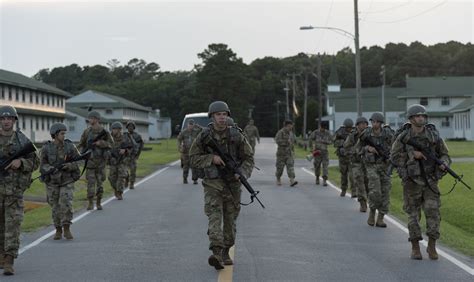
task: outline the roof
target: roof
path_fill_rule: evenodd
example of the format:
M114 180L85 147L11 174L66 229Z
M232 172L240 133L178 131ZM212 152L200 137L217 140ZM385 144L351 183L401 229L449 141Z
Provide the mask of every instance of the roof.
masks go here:
M472 97L465 99L465 100L450 110L450 113L463 112L468 110L474 107L474 97Z
M88 115L89 112L85 109L73 107L67 107L66 111L66 115L71 116L71 113L82 117L86 119L87 119ZM118 121L124 123L125 123L131 120L127 119L112 119L101 116L101 120L100 118L101 123L112 123L116 121ZM153 123L151 123L146 121L136 120L132 120L135 124L140 125L149 125Z
M469 77L408 77L406 80L406 92L399 97L401 98L436 97L466 97L474 95L474 76Z
M17 107L14 108L16 109L18 114L31 115L41 116L52 117L64 118L66 114L62 113L53 112L37 110L25 108Z
M18 73L11 72L6 70L0 69L0 83L31 89L36 90L40 90L45 92L52 93L62 96L68 97L72 97L71 94L58 88L52 86L42 82L28 77Z
M428 118L433 117L452 117L453 115L452 113L445 111L431 112L429 111L427 112ZM407 112L405 111L399 115L399 117L406 118L407 116Z
M356 88L342 88L340 93L328 93L329 98L332 105L335 105L335 112L356 112ZM361 97L362 109L365 112L373 112L382 110L382 87L372 87L370 88L362 88L360 93ZM385 101L385 111L396 112L402 112L406 110L406 106L405 101L397 98L401 93L405 92L405 88L399 88L385 87L384 91Z
M121 97L93 90L87 90L67 100L66 103L74 107L86 107L92 104L97 108L130 108L148 112L152 111L151 107L146 107L133 102Z

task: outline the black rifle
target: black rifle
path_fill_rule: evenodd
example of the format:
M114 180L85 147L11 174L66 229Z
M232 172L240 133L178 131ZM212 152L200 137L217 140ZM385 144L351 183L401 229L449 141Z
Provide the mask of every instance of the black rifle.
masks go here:
M87 142L87 143L86 147L82 150L81 155L86 153L86 152L91 150L95 147L94 143L100 140L103 140L107 135L107 133L104 128L95 138L90 138Z
M459 175L450 168L449 168L447 164L438 158L437 157L434 152L432 152L429 148L425 147L424 147L419 144L412 138L410 138L405 144L412 146L414 148L419 151L423 153L423 155L429 159L433 160L438 166L444 165L446 172L447 172L457 181L461 182L466 187L470 190L472 190L472 188L466 183L462 180L463 175Z
M9 157L4 159L0 159L0 175L4 176L8 174L7 170L5 169L13 160L21 158L26 156L36 151L37 150L33 143L29 142L28 141L20 150Z
M206 144L224 161L225 165L222 169L228 175L238 175L241 183L246 189L250 194L251 202L247 204L253 203L255 198L258 202L262 208L266 208L258 198L257 195L260 191L255 191L248 182L246 178L243 174L237 163L230 154L224 153L214 139L210 135L209 137L210 142Z
M69 159L65 160L54 166L51 169L37 177L33 179L32 178L32 182L38 179L43 182L45 181L46 177L50 175L55 173L63 168L66 164L75 162L88 159L90 154L92 154L90 150L82 154L76 156L76 157Z
M119 150L123 149L128 150L133 149L134 146L132 144L128 143L121 143L119 148L117 148L113 149L111 153L113 157L119 160L120 161L123 157L123 155L120 155Z
M370 146L374 147L380 157L385 161L389 161L389 163L390 163L386 173L389 176L391 176L394 168L398 167L397 164L392 161L390 157L390 152L386 151L381 145L374 143L370 138L366 138L368 139L362 140Z

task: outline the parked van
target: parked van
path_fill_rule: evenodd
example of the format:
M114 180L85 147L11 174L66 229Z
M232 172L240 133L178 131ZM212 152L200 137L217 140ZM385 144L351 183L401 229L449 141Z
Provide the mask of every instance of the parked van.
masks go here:
M203 127L207 127L211 120L208 116L208 114L207 112L203 112L201 113L196 113L186 114L184 118L182 123L181 130L183 130L188 127L187 126L190 119L193 119L195 123Z

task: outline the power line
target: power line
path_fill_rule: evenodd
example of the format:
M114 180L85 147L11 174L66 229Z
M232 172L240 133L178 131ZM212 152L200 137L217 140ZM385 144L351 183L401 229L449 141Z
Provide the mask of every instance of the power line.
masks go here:
M397 19L399 20L387 21L373 21L361 19L363 21L373 23L388 24L401 22L409 20L417 17L427 13L437 8L442 5L444 5L447 1L448 0L443 0L442 2L432 7L417 14L405 18Z
M366 12L361 12L361 14L368 14L383 13L397 9L408 5L412 3L413 1L414 0L410 0L408 1L407 1L398 5L390 7L391 8L381 9L383 10L370 11L370 9Z

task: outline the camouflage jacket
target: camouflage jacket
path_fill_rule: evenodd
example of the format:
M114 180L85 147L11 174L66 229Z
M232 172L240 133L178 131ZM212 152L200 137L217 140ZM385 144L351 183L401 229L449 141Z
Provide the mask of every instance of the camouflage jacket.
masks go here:
M109 162L110 165L127 164L131 163L131 156L136 155L136 151L138 147L134 139L130 137L127 133L121 133L117 136L112 135L112 137L114 142L111 149L111 154ZM120 156L120 149L124 149L126 150L124 154Z
M130 156L133 158L138 159L144 146L144 142L141 135L138 133L134 131L135 132L129 133L130 132L123 133L130 136L135 140L136 145L136 149L132 155Z
M89 148L88 147L88 142L93 140L97 136L104 130L106 131L106 135L103 139L98 141L97 145L90 148L92 150L92 154L87 162L87 168L91 168L91 169L95 168L104 167L106 163L105 159L106 160L109 156L109 152L113 144L113 140L109 132L102 127L100 127L96 130L93 130L90 126L82 133L78 146L78 148L81 152Z
M351 162L355 163L359 163L363 160L361 160L361 156L357 153L361 151L362 150L358 147L360 146L360 142L358 142L359 137L361 133L356 130L358 129L353 129L344 142L343 146L345 150L346 154L350 155L351 161Z
M344 148L344 143L347 138L351 133L352 131L350 132L346 131L346 127L342 126L335 132L334 139L334 146L336 149L336 153L338 157L343 158L348 158L353 154L352 150L353 151L351 147L346 148L345 146Z
M294 145L296 142L296 138L293 132L294 131L289 131L285 128L281 128L277 133L275 137L275 143L276 141L278 147L277 150L277 156L293 156L294 149Z
M188 153L190 149L192 144L202 130L202 129L203 128L198 125L196 125L191 129L186 128L185 130L181 131L177 138L178 146L179 151L182 153Z
M70 140L66 139L62 145L57 144L52 141L48 141L43 144L40 155L40 172L44 174L58 166L65 161L79 156L79 152L75 146ZM67 184L75 181L80 178L80 169L78 163L77 162L69 164L62 169L55 172L47 176L43 181L48 185L58 185Z
M332 135L331 134L327 129L323 132L319 131L321 130L315 129L311 134L309 138L309 147L313 150L328 151L327 146L333 143L332 139L333 139Z
M225 130L219 132L211 126L208 128L204 128L193 143L189 153L192 167L199 168L204 170L204 179L215 179L219 178L228 180L229 181L236 181L234 175L226 175L221 168L213 164L213 157L216 155L208 144L211 144L213 138L223 152L231 155L235 161L239 164L239 167L245 177L250 178L253 169L254 163L252 148L244 136L235 127L229 127Z
M0 185L0 195L22 195L25 190L30 187L32 172L38 168L39 164L39 159L36 153L30 153L27 157L21 158L21 165L19 169L15 170L11 169L7 171L5 175L0 175L1 184ZM0 159L8 158L30 141L21 131L18 130L13 132L12 136L8 140L7 142L0 142ZM5 137L1 140L7 140Z
M384 160L381 154L372 153L367 150L368 143L372 143L378 145L382 150L385 154L389 155L392 143L393 137L393 132L388 128L382 127L379 133L375 132L372 127L368 127L360 134L359 141L361 143L356 145L359 151L358 152L362 157L362 159L365 164L376 163L383 163L388 164L388 160Z
M245 135L248 139L249 141L253 141L258 140L258 142L260 142L260 138L258 128L254 125L247 125L243 130Z
M434 181L438 180L445 174L434 161L429 159L416 160L414 157L414 153L415 149L411 146L406 144L407 141L411 139L424 148L428 148L433 153L441 160L448 164L452 163L448 154L448 149L444 141L440 138L439 133L433 125L425 125L424 130L420 133L416 133L409 127L398 135L392 146L391 153L391 158L393 162L397 164L400 177L405 181L409 178L421 185L425 185L427 180L430 184Z

